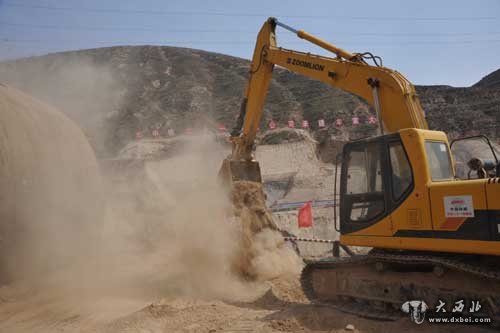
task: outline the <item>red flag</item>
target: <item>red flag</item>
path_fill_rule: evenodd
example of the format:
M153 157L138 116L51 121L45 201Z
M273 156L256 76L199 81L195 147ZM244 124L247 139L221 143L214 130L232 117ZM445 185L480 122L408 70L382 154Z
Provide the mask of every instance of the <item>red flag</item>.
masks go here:
M303 228L312 227L313 222L312 209L312 205L310 201L306 202L302 208L300 208L298 215L298 224L299 228Z

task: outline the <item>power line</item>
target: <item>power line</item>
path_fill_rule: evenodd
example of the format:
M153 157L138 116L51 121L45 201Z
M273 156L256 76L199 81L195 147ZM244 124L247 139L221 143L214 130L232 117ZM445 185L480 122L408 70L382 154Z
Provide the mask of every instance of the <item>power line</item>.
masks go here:
M80 25L75 25L71 26L65 25L35 24L0 21L0 25L19 27L34 29L65 30L114 31L157 31L163 28L161 27L146 26L114 27L100 27ZM496 35L500 34L500 31L488 31L484 32L446 32L424 33L416 33L394 32L387 33L383 32L335 32L340 35L363 36L387 36L391 37L398 36L406 37L415 36L463 36L486 35ZM160 30L165 33L233 33L256 34L256 31L242 30L198 29L166 29L168 30ZM335 34L335 33L327 33L330 34Z
M119 27L100 27L80 25L70 26L54 25L38 24L34 24L20 23L0 21L0 25L12 26L19 27L39 29L74 30L109 31L132 31L136 30L145 31L157 31L163 27L143 26L133 26L125 27L127 26ZM202 33L206 32L211 33L249 33L256 34L256 31L228 30L206 29L170 29L166 30L161 30L162 32L169 33Z
M52 40L48 39L44 40L40 39L13 39L6 37L0 37L0 42L9 43L41 43L60 42L64 43L79 42L106 44L122 44L126 45L133 44L156 44L160 43L164 45L171 44L236 44L253 45L254 40L249 41L235 40L224 41L218 40L199 40L177 41L137 41L129 40L125 41L113 40L107 41L72 39L54 39ZM454 41L411 41L403 43L397 43L393 42L387 43L380 43L378 42L371 44L375 46L400 46L423 45L440 45L444 44L451 45L464 45L486 43L495 43L500 42L500 39L492 39L488 40L476 40ZM294 41L282 41L287 44L297 44L306 43L303 41L292 40ZM347 44L353 44L345 41L338 43Z
M248 13L208 11L168 11L148 10L114 9L103 9L78 7L65 7L42 5L33 5L10 3L5 3L1 6L7 7L18 8L39 9L57 11L73 11L99 13L128 14L159 15L162 16L213 16L236 17L268 17L270 14L252 13ZM457 17L416 17L374 16L349 16L327 15L285 15L278 15L284 18L309 19L332 19L349 20L372 21L425 21L429 22L448 21L484 21L499 20L500 17L496 16Z

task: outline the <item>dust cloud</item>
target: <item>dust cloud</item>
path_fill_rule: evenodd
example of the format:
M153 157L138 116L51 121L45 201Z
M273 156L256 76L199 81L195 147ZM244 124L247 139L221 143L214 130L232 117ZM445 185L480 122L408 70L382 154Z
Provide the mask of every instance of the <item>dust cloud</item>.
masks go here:
M303 263L297 253L283 240L283 236L273 221L272 215L266 205L266 197L261 184L247 181L236 181L233 186L231 194L231 200L235 215L241 228L240 235L240 245L237 256L234 262L237 271L244 276L257 280L268 280L279 277L295 276L300 273Z
M285 278L290 277L295 277L299 275L303 266L303 261L297 254L283 239L282 233L268 229L266 229L256 234L253 243L254 257L252 261L252 269L259 280L269 280L281 277Z
M200 298L229 298L248 297L265 286L259 282L285 275L298 274L303 262L284 241L272 222L272 217L265 206L262 190L256 191L246 184L238 183L235 187L239 196L233 192L231 197L221 187L216 175L226 153L208 132L186 137L183 151L163 160L145 162L142 177L139 171L135 178L144 180L139 183L133 184L128 196L110 208L113 216L108 220L114 227L114 235L108 235L105 239L121 239L121 246L140 253L142 266L146 257L157 270L151 273L151 277L160 287L163 297L180 295ZM245 201L238 204L237 219L226 216L232 204L236 203L238 197ZM148 204L137 205L139 198L148 197ZM126 206L128 212L124 215L121 207Z
M187 136L183 150L168 156L168 141L166 145L167 154L160 160L117 160L114 166L106 167L103 160L97 162L84 137L91 138L93 148L104 146L103 119L119 105L123 89L114 81L110 72L85 61L64 66L58 73L33 73L32 77L9 77L9 81L56 106L87 130L86 136L71 122L54 127L56 122L40 121L40 109L50 109L51 117L60 117L55 110L21 93L17 97L18 107L5 104L8 98L2 96L2 110L23 108L35 115L32 128L13 127L5 146L6 158L17 157L20 164L3 172L3 182L16 181L11 187L5 187L2 210L12 215L6 215L0 231L3 238L10 238L18 244L7 251L2 247L3 253L19 253L6 266L16 285L39 285L49 294L79 299L110 295L142 300L164 297L227 298L250 297L266 286L261 282L286 274L297 274L302 262L282 239L272 222L261 193L258 206L243 208L236 220L226 217L229 206L234 203L220 187L216 176L222 160L227 154L208 132ZM33 191L23 192L26 180L37 184ZM25 130L32 135L28 144L22 143ZM246 189L241 188L241 198L245 198ZM5 118L3 123L12 124L13 120ZM149 140L145 140L137 145L147 145ZM14 231L8 228L18 222ZM99 162L101 174L96 171ZM8 211L15 205L16 211ZM62 139L56 136L63 133Z
M103 156L107 155L109 137L110 133L107 132L106 121L115 116L122 105L127 89L123 81L119 79L114 70L109 66L98 64L85 54L80 55L75 53L64 58L57 54L49 55L43 59L44 64L22 59L13 61L11 65L7 63L0 67L0 82L13 86L56 108L64 113L79 125L86 135L98 156ZM16 71L17 67L22 67L23 71Z
M241 281L232 271L231 260L238 247L238 226L224 218L228 203L227 197L218 184L216 176L221 159L221 150L209 134L188 137L182 153L164 160L148 162L144 167L148 178L153 180L156 191L156 204L161 203L161 218L154 227L158 231L151 233L154 250L162 260L162 270L159 274L167 279L166 284L170 291L197 297L220 296L230 296L239 292L243 286Z

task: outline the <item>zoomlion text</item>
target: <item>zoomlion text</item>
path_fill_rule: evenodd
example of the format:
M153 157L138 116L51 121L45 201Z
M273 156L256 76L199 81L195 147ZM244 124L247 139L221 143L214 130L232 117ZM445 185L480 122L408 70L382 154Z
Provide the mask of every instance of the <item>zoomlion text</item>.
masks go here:
M287 63L290 64L299 66L311 69L318 71L324 71L325 66L317 63L314 63L298 59L292 58L287 58Z

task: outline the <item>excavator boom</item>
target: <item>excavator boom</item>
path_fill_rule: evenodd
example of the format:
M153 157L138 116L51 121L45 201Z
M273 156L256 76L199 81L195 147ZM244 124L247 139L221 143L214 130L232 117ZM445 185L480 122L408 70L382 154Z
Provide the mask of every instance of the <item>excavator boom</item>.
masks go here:
M231 134L233 145L232 153L223 163L219 176L226 185L238 180L261 181L260 169L257 162L252 159L252 152L256 135L261 120L265 100L275 64L282 67L361 97L377 111L381 131L390 133L405 128L414 128L427 129L428 127L414 87L405 77L396 71L381 66L379 58L367 53L350 53L301 30L297 31L273 18L269 18L262 27L258 35L250 68L248 80L237 123ZM278 25L294 33L299 37L335 54L335 58L326 57L282 48L277 46L275 29ZM375 65L369 65L365 60L366 57L374 59Z

